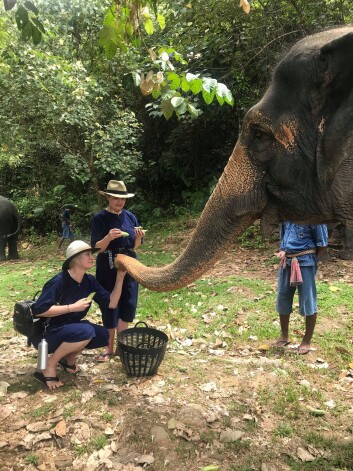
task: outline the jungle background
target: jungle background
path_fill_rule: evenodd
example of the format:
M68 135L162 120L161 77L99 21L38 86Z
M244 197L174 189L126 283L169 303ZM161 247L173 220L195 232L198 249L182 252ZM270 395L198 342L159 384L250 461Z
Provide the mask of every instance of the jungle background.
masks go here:
M245 111L260 98L269 81L274 66L291 44L306 35L326 28L349 23L353 18L352 0L272 0L252 1L248 15L235 0L177 1L170 2L154 1L63 0L53 1L31 1L20 1L10 10L0 9L0 194L14 201L22 215L22 235L37 237L60 232L59 212L62 205L69 202L79 205L74 222L77 230L88 231L90 216L104 203L96 191L113 178L125 181L129 190L136 193L132 208L144 225L185 212L200 212L217 181L234 146ZM15 3L7 0L4 5Z

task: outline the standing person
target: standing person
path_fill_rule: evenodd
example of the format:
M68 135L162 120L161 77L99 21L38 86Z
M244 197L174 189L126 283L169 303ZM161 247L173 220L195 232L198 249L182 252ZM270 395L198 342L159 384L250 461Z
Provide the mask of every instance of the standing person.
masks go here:
M281 330L281 334L274 347L284 347L290 343L288 335L290 315L292 313L293 299L296 288L298 288L299 302L299 311L300 315L305 316L305 334L298 348L298 354L307 354L310 350L310 346L317 318L317 293L315 279L317 268L317 257L321 255L328 243L328 234L326 225L300 225L289 222L285 222L281 224L280 233L281 243L279 252L277 255L281 262L278 275L278 289L276 305L276 309L279 314ZM299 263L300 270L303 283L293 280L293 269L291 274L291 268L294 269L297 262Z
M109 310L109 306L115 306L111 300L111 294L100 285L93 275L85 273L94 265L93 252L98 250L92 249L85 241L78 240L71 243L66 250L66 259L62 266L62 271L51 279L45 284L39 297L31 309L34 316L48 319L48 324L45 331L45 338L48 343L48 351L51 355L48 360L48 365L46 369L34 373L34 378L51 389L55 389L63 385L57 375L57 366L58 362L68 373L75 374L80 370L75 363L77 355L84 349L102 348L108 345L109 333L105 327L94 324L84 319L92 303L92 298L103 309ZM31 338L31 342L37 349L42 336ZM114 309L110 309L110 313L114 313Z
M72 229L71 218L71 214L76 206L70 205L68 205L64 207L60 217L61 221L62 229L62 236L60 240L58 245L58 249L60 248L63 243L65 239L70 239L68 240L73 241L74 237L73 228Z
M138 295L138 284L130 275L123 272L118 273L114 265L114 259L117 254L124 254L137 259L136 251L141 244L144 233L135 215L124 208L127 199L131 198L135 195L128 192L123 181L109 180L106 190L98 192L105 196L108 202L108 206L93 217L91 227L91 246L100 249L97 259L96 268L96 278L107 291L111 292L123 279L118 307L113 317L105 308L101 309L103 324L109 331L109 344L104 351L98 357L99 362L107 362L114 353L114 347L115 331L120 332L128 328L128 323L133 321L136 311Z

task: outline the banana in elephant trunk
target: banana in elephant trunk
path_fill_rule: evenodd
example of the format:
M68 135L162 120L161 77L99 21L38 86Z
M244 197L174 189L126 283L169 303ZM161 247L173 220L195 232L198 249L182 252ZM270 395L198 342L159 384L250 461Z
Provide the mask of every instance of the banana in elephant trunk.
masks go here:
M187 285L195 280L212 267L217 260L222 256L226 247L256 219L266 205L266 196L262 184L263 173L246 158L242 146L238 144L235 149L215 189L201 215L194 232L185 250L174 262L163 267L147 267L131 257L120 255L116 258L115 264L117 268L126 270L143 286L156 291L166 291L178 289Z

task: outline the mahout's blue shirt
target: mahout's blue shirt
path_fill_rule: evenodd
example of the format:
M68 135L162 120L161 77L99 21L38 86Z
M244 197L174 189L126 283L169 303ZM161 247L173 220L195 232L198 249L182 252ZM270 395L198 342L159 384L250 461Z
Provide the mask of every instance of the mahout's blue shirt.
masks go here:
M285 222L280 225L280 234L281 242L280 249L290 253L295 253L318 247L324 247L328 245L328 233L326 224L300 225L289 222ZM301 267L302 266L312 266L317 264L316 254L308 254L297 257ZM287 263L290 264L290 259L287 259Z

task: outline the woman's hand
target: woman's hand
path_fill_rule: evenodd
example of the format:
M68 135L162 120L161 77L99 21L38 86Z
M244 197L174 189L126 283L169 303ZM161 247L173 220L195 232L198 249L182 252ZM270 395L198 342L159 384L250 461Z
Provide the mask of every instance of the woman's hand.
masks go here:
M111 229L106 236L108 238L109 242L114 240L123 236L122 231L119 229Z
M86 298L82 298L74 303L69 305L69 312L81 312L88 308L91 305L92 301L92 300Z
M134 230L136 239L137 238L142 239L144 237L145 233L145 232L142 228L138 227L135 227Z

